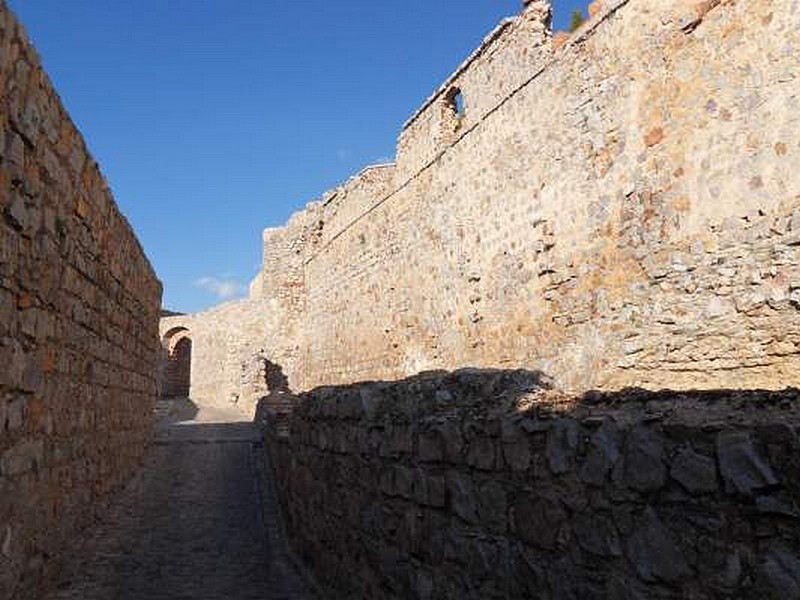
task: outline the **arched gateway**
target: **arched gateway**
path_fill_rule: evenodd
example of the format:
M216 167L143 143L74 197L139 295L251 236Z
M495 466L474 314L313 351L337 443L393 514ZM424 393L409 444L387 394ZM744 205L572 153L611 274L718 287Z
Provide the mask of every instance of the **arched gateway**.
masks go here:
M190 330L185 327L175 327L166 332L161 339L165 354L165 361L162 373L160 395L165 398L184 397L189 397L191 386L191 370L192 342Z

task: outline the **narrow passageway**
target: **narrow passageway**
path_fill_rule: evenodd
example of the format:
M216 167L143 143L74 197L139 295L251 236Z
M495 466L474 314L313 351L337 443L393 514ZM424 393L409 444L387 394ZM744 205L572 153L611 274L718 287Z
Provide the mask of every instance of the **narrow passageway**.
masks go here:
M312 598L287 556L276 509L266 478L263 446L258 428L229 407L196 407L188 401L181 401L169 410L159 407L160 420L152 447L140 474L117 496L99 524L75 546L50 598L54 600L216 600L303 600Z

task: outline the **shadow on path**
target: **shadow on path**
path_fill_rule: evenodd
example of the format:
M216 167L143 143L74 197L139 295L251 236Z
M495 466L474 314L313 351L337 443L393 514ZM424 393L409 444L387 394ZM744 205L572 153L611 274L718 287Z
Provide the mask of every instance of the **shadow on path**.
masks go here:
M221 406L198 406L188 399L174 400L155 428L155 438L141 471L113 500L104 515L67 560L50 600L108 600L183 599L299 600L311 597L287 557L278 514L271 497L271 482L267 480L260 430L233 408Z

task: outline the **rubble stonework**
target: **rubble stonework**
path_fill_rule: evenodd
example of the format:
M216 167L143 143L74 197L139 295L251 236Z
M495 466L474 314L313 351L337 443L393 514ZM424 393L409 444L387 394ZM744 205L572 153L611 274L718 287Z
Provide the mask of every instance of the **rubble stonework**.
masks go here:
M263 367L266 360L285 368L291 366L298 351L296 344L297 337L292 333L292 321L284 316L288 313L275 303L267 300L249 299L227 303L208 312L162 318L160 322L160 333L165 353L169 351L171 335L177 331L191 341L191 374L190 397L197 402L229 402L238 406L243 412L253 415L258 401L268 390ZM164 389L166 361L162 359L161 380Z
M800 597L800 441L800 392L790 391L614 392L575 398L548 389L540 374L523 371L468 370L449 374L432 374L402 381L319 388L301 395L289 424L289 436L273 430L266 439L293 545L331 598L354 599L456 598L460 599L587 598L735 598L756 600Z
M252 299L244 303L264 325L231 342L268 350L285 371L294 390L373 379L395 379L433 368L518 366L546 371L563 387L575 390L632 386L775 388L799 382L800 302L800 97L796 94L800 14L778 0L699 2L693 0L614 0L595 5L592 18L557 50L551 41L549 4L531 1L519 16L502 22L405 125L398 141L396 163L369 168L293 217L286 227L265 231L264 268L251 287ZM216 359L199 369L223 381L224 362ZM465 112L457 115L452 97L460 92ZM210 328L217 312L205 313Z
M124 482L139 464L150 434L158 353L157 327L162 289L128 222L120 213L98 167L55 92L20 24L0 0L0 299L0 561L0 598L31 597L53 570L55 560L106 497Z

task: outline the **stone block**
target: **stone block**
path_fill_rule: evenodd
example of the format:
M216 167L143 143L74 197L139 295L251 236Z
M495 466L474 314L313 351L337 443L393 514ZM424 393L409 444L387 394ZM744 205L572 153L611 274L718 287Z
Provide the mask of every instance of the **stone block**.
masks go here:
M570 40L570 36L567 32L563 31L558 31L554 34L552 43L554 50L556 50L562 47Z
M654 510L647 508L644 512L642 520L635 532L628 540L626 544L626 555L634 566L640 578L647 582L653 582L660 581L672 583L686 579L692 575L692 569L684 557L684 553L676 543L673 536L658 517Z
M480 486L479 491L479 502L478 513L482 526L492 532L499 533L504 533L508 527L508 504L506 492L503 486L499 482L489 481Z
M511 443L505 443L502 445L504 461L512 471L523 471L529 468L532 458L532 453L530 444L526 437L522 437Z
M478 469L485 470L491 470L495 468L496 460L496 446L493 439L486 437L474 437L468 445L467 464Z
M444 476L438 475L432 475L421 469L417 469L414 473L413 490L413 497L415 501L422 505L443 508L446 502L446 486Z
M617 557L622 555L621 541L613 520L609 515L589 512L576 515L574 521L573 529L576 540L582 549L594 555L604 557Z
M3 453L0 459L0 471L4 476L11 477L18 476L32 471L35 472L44 466L44 442L40 439L35 439L27 438L20 441Z
M592 436L590 442L588 454L581 467L579 474L581 481L596 486L603 485L609 472L613 469L619 459L622 436L619 428L613 420L606 419Z
M439 430L441 434L444 444L445 456L448 461L452 463L459 463L463 461L463 452L465 445L464 437L457 423L452 421L448 421L443 424Z
M436 508L442 508L446 506L446 481L444 476L438 475L430 475L427 477L428 497L427 504Z
M567 514L559 501L553 497L538 497L531 495L518 500L514 505L514 520L516 532L523 541L529 545L548 550L555 549L562 528L567 520Z
M562 475L570 470L575 453L578 449L580 432L578 424L573 419L560 419L556 420L548 436L547 449L548 462L551 472L555 475Z
M800 518L800 512L797 505L789 495L777 494L770 496L763 495L756 498L756 506L759 513L766 515L776 515L792 519L796 519Z
M411 500L414 496L413 492L415 477L415 471L406 467L401 466L397 466L393 468L394 474L394 493L402 497Z
M444 444L439 433L431 431L424 431L419 434L418 445L418 451L420 460L424 462L440 462L444 460Z
M478 505L475 488L471 479L465 475L457 473L448 473L446 477L447 488L447 492L449 500L449 509L454 514L468 523L479 523L478 509Z
M599 14L604 8L604 2L601 0L593 0L588 7L588 11L590 18L592 18Z
M717 437L717 452L720 471L726 486L726 490L746 496L752 496L759 490L777 485L778 481L773 470L767 461L763 459L757 450L750 435L744 432L722 432Z
M692 448L687 446L681 449L673 459L670 471L672 478L679 482L686 490L693 494L701 494L713 492L718 488L716 465L714 460L695 452Z
M27 403L27 398L23 396L18 396L5 403L5 419L0 419L0 423L4 422L7 430L12 433L18 431L23 427L24 421L25 410Z
M641 492L648 492L656 490L662 487L666 480L666 470L663 440L661 436L646 426L637 426L627 436L622 464L622 478L626 486Z
M17 133L13 133L7 137L6 155L8 162L21 168L25 166L25 145L21 137Z
M389 444L388 451L390 456L394 456L412 454L414 447L414 433L410 427L402 424L397 424L390 429L389 438Z
M800 558L782 547L775 547L765 554L759 566L759 572L764 589L769 591L771 597L795 600L800 599Z

